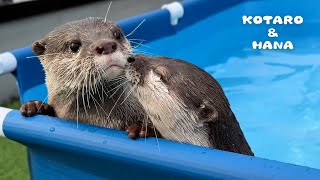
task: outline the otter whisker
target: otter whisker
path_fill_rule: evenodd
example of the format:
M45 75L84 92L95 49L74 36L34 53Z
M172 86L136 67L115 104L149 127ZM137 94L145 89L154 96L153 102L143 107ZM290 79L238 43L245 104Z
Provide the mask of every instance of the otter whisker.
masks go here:
M120 85L122 86L120 86L113 92L109 98L111 98L115 95L117 91L121 89L125 84L125 83L129 82L127 81L124 83Z
M115 87L115 88L113 88L109 91L108 92L111 92L112 90L116 89L115 92L112 94L111 95L109 98L113 97L116 93L125 83L129 82L129 80L126 81ZM117 88L117 89L116 89Z
M70 63L62 73L58 73L62 76L65 77L67 77L65 76L71 74L78 75L76 74L78 69L82 67L84 64L82 64L74 65L78 62L74 61L71 63ZM53 67L52 70L53 68L53 70L57 68Z
M82 85L82 99L85 112L85 113L88 117L87 107L88 105L89 107L89 103L88 96L86 91L86 87L84 86L87 86L88 78L88 76L84 76L83 82ZM86 106L86 102L85 99L87 99L87 104ZM86 98L84 97L88 97Z
M127 39L130 41L146 41L148 40L140 39Z
M92 76L90 75L92 75L90 72L89 79L89 84L90 82L89 87L89 93L90 97L94 100L94 105L98 114L99 117L100 115L100 113L99 113L96 101L96 99L95 99L93 94L91 93L95 93L95 90L93 86L92 85ZM100 106L99 102L98 105Z
M89 77L89 92L93 92L94 93L92 85L92 75L90 72Z
M79 33L71 24L67 24L76 32ZM81 33L84 35L88 38L88 37L85 33Z
M121 79L119 80L124 79L127 78L125 77L127 76L124 75L120 76L111 80L110 80L107 82L111 82Z
M46 100L47 100L48 96L48 94L46 97L42 102L40 106L37 111L38 113Z
M137 44L131 48L133 48L133 49L137 48L141 46L143 46L147 48L151 48L149 46L145 45L142 44L142 42L138 43L130 41L130 43L132 43Z
M150 53L145 51L144 50L135 48L134 50L133 48L133 52L136 53L136 52L141 53Z
M131 43L138 44L136 46L132 47L133 49L138 47L141 46L148 48L152 49L150 48L152 47L142 44L144 42L140 42L128 41Z
M135 29L133 30L127 35L124 37L128 37L135 33L135 32L146 20L147 19L143 19Z
M98 102L92 95L93 100L98 104L98 105L105 114L108 115L108 114Z
M137 84L135 84L128 93L128 94L125 98L120 104L121 105L124 103L133 92L134 90L137 86Z
M95 108L96 108L96 112L98 115L99 116L100 116L100 112L99 112L97 104L99 105L99 102L98 104L93 96L92 94L91 97L94 101L93 100L94 104Z
M108 115L108 119L109 118L113 110L122 96L126 91L125 90L129 87L127 86L120 95L119 97L112 108L111 109Z
M147 123L145 119L144 121L146 130L145 134L147 135L148 131L148 123L147 125L148 121ZM146 143L147 136L144 137L145 141L145 145Z
M121 78L119 79L115 82L109 85L111 87L114 85L120 83L118 82L123 82L123 80L127 79L124 77L125 78Z
M96 111L98 115L99 117L100 115L97 105L96 101L94 97L90 91L89 92L90 97L95 101L93 101L94 103L95 109L96 107ZM98 104L99 104L99 103L98 102Z
M87 105L90 109L91 107L90 108L89 94L88 96L89 88L89 84L90 78L89 80L87 75L86 77L85 84L86 85L85 90L86 88L86 93Z
M145 42L141 40L134 40L130 39L132 40L128 39L129 42L137 42L135 43Z
M98 70L97 77L98 75L97 79L98 77L99 87L101 87L101 89L99 89L103 92L101 92L102 96L101 102L102 102L106 101L104 99L104 95L106 95L104 90L104 86L102 82L102 79L101 74Z
M96 81L96 78L98 78L94 75L95 88L99 97L100 101L103 102L103 99L97 86L98 83L96 83L100 81Z
M77 128L78 130L79 120L79 103L78 96L79 94L77 89L77 93L76 102L77 100L76 104L77 108L76 106L77 110L77 119L76 117L77 124Z
M152 56L157 56L151 53L140 50L134 49L133 52L133 54L142 54Z
M159 152L160 152L160 147L158 139L158 137L154 124L153 127L155 134L156 139Z
M81 92L82 96L82 101L84 108L85 113L88 117L87 107L86 109L85 95L85 87L84 89L85 84L83 82L82 89L82 94Z
M113 1L110 1L106 14L104 20L104 24L106 22L108 15L112 2Z
M42 55L31 56L25 57L28 58L36 58L44 56L57 55L57 54L61 55L61 53L54 53L50 54L46 54Z
M133 50L132 53L135 53L137 52L140 53L138 52L142 53L140 52L146 53L150 53L143 50L145 49L133 48L135 49L131 49Z
M114 86L118 86L120 82L121 83L124 82L125 78L121 79L119 79L108 86L111 88L114 87ZM107 92L111 93L109 92L113 90L114 89L111 89ZM115 87L115 88L116 88L117 87Z
M109 95L105 89L105 84L103 82L102 77L100 81L100 86L102 90L103 98L105 97L103 96L107 96L105 98L109 97ZM105 99L103 99L103 103L104 101L105 103Z

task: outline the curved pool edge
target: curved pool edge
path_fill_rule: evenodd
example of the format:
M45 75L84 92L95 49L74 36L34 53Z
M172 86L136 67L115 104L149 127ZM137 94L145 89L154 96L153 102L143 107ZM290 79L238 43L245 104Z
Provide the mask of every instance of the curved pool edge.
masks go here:
M29 147L31 158L31 163L33 173L39 173L45 169L57 169L54 176L61 177L58 171L68 171L68 169L78 169L77 177L84 176L90 178L98 176L100 178L109 176L115 171L119 171L127 168L130 163L130 173L126 175L122 174L118 176L112 175L112 178L127 178L132 177L147 178L148 174L144 174L137 169L143 169L152 172L149 178L157 176L161 179L167 177L175 176L181 178L191 179L196 176L199 179L217 178L228 179L318 179L320 176L320 170L281 162L216 150L159 139L159 149L157 142L154 138L148 138L146 142L142 139L134 141L128 138L124 132L84 124L80 124L78 129L75 122L68 121L46 116L38 116L26 118L21 116L19 111L15 110L9 112L4 121L3 128L6 137L21 143ZM70 153L74 155L79 154L82 160L95 159L96 164L90 166L96 167L98 172L91 174L82 166L76 167L85 162L80 159L70 157ZM117 162L117 166L110 169L110 163L107 168L99 167L102 164L108 164L108 162ZM51 164L50 163L38 165L40 162L49 160L56 162ZM64 165L64 168L51 167L57 165ZM60 158L57 158L57 152Z
M83 133L78 130L75 133L76 141L70 141L63 136L57 136L57 139L46 139L42 136L47 134L50 129L46 126L52 126L59 121L55 118L51 118L40 116L28 119L18 116L18 113L12 111L15 117L11 120L5 121L6 134L12 139L27 145L30 152L30 157L29 159L32 177L36 179L43 179L49 176L62 178L68 176L75 177L74 173L80 173L77 177L83 179L87 178L98 179L104 177L126 178L130 177L121 172L125 169L142 179L150 177L157 180L157 177L152 176L146 172L140 170L145 169L158 175L163 178L169 178L174 174L179 177L190 178L196 176L204 179L211 177L226 179L236 178L245 179L319 179L319 170L306 167L257 158L250 160L241 156L216 150L207 154L215 160L206 163L195 161L202 156L198 154L188 162L180 156L191 157L194 155L189 153L183 154L187 149L193 151L200 153L199 147L187 145L176 145L181 148L187 148L178 151L177 149L169 150L172 154L173 158L168 160L163 156L156 155L158 150L155 139L149 139L146 141L154 144L146 146L152 149L149 153L141 150L137 149L145 145L140 141L136 141L132 142L126 141L126 135L120 132L108 130L100 130L98 134L87 133L92 131L96 128L81 126L89 132ZM43 79L38 76L43 74L38 62L32 62L24 57L33 55L30 46L26 48L25 54L21 54L23 61L18 61L18 74L19 88L23 102L30 100L24 93L35 85L43 84ZM158 37L174 34L180 28L169 26L169 13L165 10L157 10L151 13L155 19L160 19L165 30L169 30L156 35ZM111 143L112 147L100 147L97 142L92 142L86 143L86 138L93 138L100 142L104 139L101 133L112 137L111 141L115 139L122 141L122 145L130 145L128 149L121 147L119 153L116 148L118 144ZM149 13L145 13L134 21L130 18L122 22L127 31L134 29ZM91 162L90 157L98 162L92 167L101 166L107 167L97 167L98 170L87 167L80 166L79 164L87 164L86 160ZM152 27L158 24L150 23L145 29L141 29L134 35L140 37L149 28L158 29ZM166 145L161 148L161 152L175 145L176 143L159 140ZM183 169L186 166L200 171L194 171ZM74 124L65 130L73 132ZM144 155L137 155L132 153L133 149ZM213 171L215 174L210 174L206 171L200 175L204 170ZM90 145L93 149L90 150L89 146L83 150L82 146ZM112 163L118 164L115 159L120 163L116 167L112 167ZM157 161L168 164L164 166L154 161ZM120 173L113 176L109 174L114 174L112 170ZM126 150L130 151L129 155L124 155ZM68 124L67 120L62 122L66 123L63 127ZM78 141L78 145L71 144ZM36 132L37 137L31 134ZM28 76L36 77L38 78L28 78ZM32 126L28 121L34 122ZM150 34L150 39L155 38ZM95 171L99 175L93 175ZM43 124L38 127L39 122ZM23 132L27 129L31 131ZM81 154L81 156L76 156L76 154ZM159 172L155 169L159 167ZM76 136L81 133L80 137ZM194 164L188 165L189 162ZM37 74L29 74L34 72ZM210 170L206 168L214 168ZM137 146L136 149L132 146ZM145 157L148 155L152 157ZM183 162L176 162L179 160Z

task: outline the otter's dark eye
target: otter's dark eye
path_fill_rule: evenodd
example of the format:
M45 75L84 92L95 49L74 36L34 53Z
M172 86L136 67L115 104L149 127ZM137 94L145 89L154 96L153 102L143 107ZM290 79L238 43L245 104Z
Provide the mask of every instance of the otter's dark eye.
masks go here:
M71 51L75 53L78 52L81 46L81 43L79 42L72 42L69 47Z
M162 82L166 82L166 80L163 74L158 74L159 77Z
M115 31L113 35L114 35L114 37L118 40L120 40L122 36L121 32L118 30L116 31Z

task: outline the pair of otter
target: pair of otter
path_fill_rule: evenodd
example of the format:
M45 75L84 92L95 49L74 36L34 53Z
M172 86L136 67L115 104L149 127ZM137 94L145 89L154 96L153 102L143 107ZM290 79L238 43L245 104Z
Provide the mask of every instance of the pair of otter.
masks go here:
M38 101L31 101L22 105L21 112L23 116L32 116L36 114L43 114L100 126L120 130L126 130L130 138L153 136L156 131L149 128L152 124L163 138L208 147L249 155L254 156L248 144L225 95L218 82L210 75L194 65L184 61L165 57L150 57L142 55L133 55L130 44L119 26L112 22L97 18L88 18L86 19L72 22L62 25L51 32L43 39L33 44L33 51L39 58L44 68L46 77L46 83L48 90L48 105Z

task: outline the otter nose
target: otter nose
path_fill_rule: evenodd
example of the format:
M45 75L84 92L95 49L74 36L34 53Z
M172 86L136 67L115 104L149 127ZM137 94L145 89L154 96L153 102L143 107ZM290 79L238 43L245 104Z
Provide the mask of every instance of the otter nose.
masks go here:
M117 49L117 44L114 42L106 42L102 43L95 48L97 49L95 49L97 53L98 54L102 55L103 54L109 54L113 52Z

